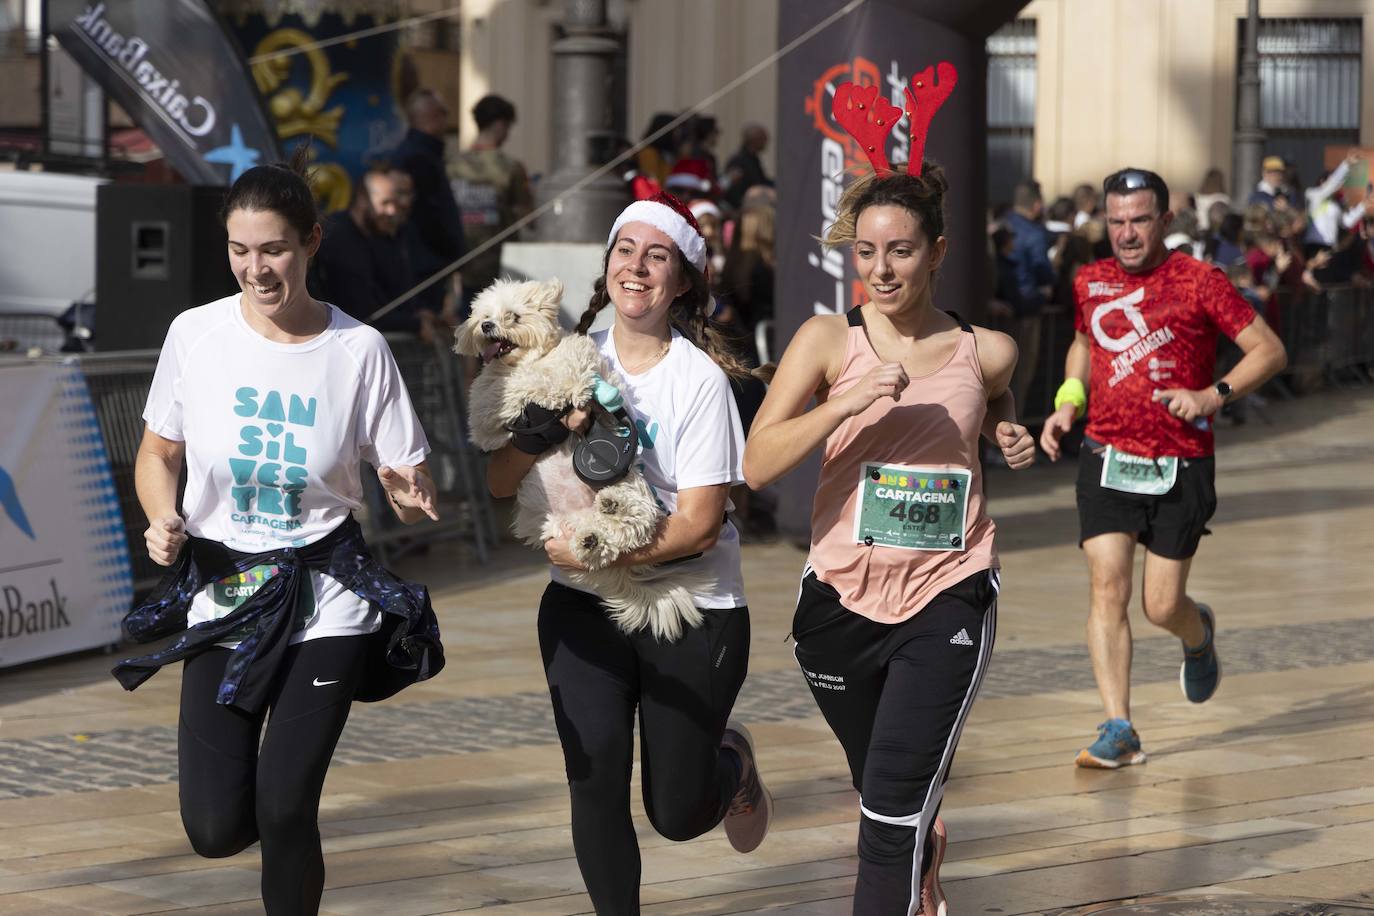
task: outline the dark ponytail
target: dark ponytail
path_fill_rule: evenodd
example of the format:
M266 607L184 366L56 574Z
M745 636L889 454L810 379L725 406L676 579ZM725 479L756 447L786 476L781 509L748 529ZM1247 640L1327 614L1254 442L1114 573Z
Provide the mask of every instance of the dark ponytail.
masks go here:
M706 314L713 303L709 283L705 275L688 262L679 250L679 268L690 281L690 288L675 300L669 308L670 323L685 337L702 350L732 379L742 379L750 376L750 369L719 330L719 325Z
M229 216L238 210L271 212L277 214L298 232L301 242L305 243L320 219L309 179L310 146L305 143L296 149L289 162L258 166L246 171L234 182L227 195L221 213L222 220L227 223Z

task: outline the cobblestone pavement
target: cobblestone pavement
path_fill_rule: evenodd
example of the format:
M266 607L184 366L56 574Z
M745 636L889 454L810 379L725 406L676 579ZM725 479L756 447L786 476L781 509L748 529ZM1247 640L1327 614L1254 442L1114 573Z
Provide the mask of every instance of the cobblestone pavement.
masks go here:
M356 706L335 757L335 764L349 765L550 744L556 740L546 693L535 691L415 704ZM0 742L0 797L29 797L166 783L176 779L176 733L173 727L155 726ZM1227 633L1223 615L1217 643L1227 674L1267 672L1360 663L1374 658L1374 628L1365 620L1347 620L1243 629ZM1095 687L1085 646L1080 644L997 651L980 696L1009 697ZM736 714L745 721L780 722L817 714L805 682L794 668L751 674L736 705ZM1135 642L1134 667L1136 683L1175 679L1181 656L1178 642L1167 638L1147 638Z

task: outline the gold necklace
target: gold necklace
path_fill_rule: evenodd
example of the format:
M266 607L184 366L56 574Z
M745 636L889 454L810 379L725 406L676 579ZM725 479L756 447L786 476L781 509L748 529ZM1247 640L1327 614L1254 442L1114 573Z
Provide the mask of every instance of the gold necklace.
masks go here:
M627 373L633 375L638 374L650 368L665 356L671 347L671 338L667 341L663 342L659 349L647 359L633 366L622 363Z

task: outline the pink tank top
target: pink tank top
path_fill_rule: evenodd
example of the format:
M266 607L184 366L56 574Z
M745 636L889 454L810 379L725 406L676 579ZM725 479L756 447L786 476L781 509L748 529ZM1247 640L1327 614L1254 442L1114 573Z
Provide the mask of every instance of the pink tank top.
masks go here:
M994 544L995 524L985 515L978 442L987 407L987 397L972 329L959 318L964 331L951 358L932 374L912 379L898 401L884 396L858 415L842 422L826 441L812 519L812 541L808 563L821 580L837 590L843 607L881 623L894 623L913 617L938 593L977 572L999 566ZM909 496L920 497L919 487L948 483L956 488L967 486L962 549L911 549L864 542L856 528L861 475L874 472L875 464L969 471L967 479L936 482L913 473ZM831 398L842 393L881 363L866 334L859 309L851 309L843 366L830 391ZM896 503L882 502L898 513L917 512L918 501L897 509ZM927 499L942 500L938 490Z

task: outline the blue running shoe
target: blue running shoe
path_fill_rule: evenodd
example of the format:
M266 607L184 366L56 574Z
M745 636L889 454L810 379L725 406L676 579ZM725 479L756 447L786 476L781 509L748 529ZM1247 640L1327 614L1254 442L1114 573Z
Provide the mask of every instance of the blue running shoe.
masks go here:
M1112 718L1098 726L1099 735L1092 745L1080 751L1076 759L1076 765L1080 767L1113 769L1146 762L1147 758L1142 749L1138 735L1128 720Z
M1180 686L1186 698L1193 703L1204 703L1215 693L1221 677L1221 669L1214 645L1215 621L1213 612L1207 605L1199 603L1198 608L1207 634L1203 645L1195 650L1184 646L1184 659L1180 672Z

